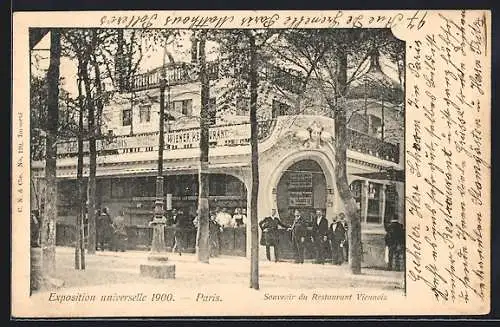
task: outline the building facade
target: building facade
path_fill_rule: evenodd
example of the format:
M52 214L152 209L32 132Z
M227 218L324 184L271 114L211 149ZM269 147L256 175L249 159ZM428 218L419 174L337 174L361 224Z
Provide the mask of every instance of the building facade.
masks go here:
M298 106L285 95L293 95L299 82L291 72L268 69L267 73L286 77L280 79L284 92L268 92L259 98L259 188L258 213L261 220L275 208L285 223L292 223L294 210L299 208L307 219L317 209L324 209L330 222L344 209L335 185L334 136L334 121L322 105L314 102ZM102 137L98 140L97 175L97 207L109 207L112 215L124 210L128 225L145 230L153 216L157 162L159 118L159 86L160 69L134 77L128 91L116 95L103 111ZM346 105L349 109L347 164L348 178L353 195L361 211L364 266L384 266L384 244L385 226L391 219L397 219L404 224L404 178L394 177L403 175L404 133L404 115L400 105L367 94L348 99ZM167 66L167 120L165 126L164 174L167 209L181 208L192 217L196 215L198 190L200 86L198 79L190 77L186 63ZM212 124L210 128L209 168L210 172L210 208L225 208L232 213L237 208L246 208L249 214L251 178L250 125L248 121L248 98L242 97L231 105L221 108L219 101L226 81L215 79L211 92ZM58 223L62 226L74 225L77 209L77 142L72 140L58 144L57 176L58 180ZM43 161L34 161L32 165L33 202L43 202ZM247 223L240 246L249 248L250 229ZM88 155L84 161L84 175L88 176ZM216 68L212 67L211 74L217 75Z

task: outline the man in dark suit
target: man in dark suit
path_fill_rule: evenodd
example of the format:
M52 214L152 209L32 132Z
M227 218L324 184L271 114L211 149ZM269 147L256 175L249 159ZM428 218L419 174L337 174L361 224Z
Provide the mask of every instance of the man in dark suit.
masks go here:
M405 233L403 225L395 217L386 228L387 232L385 239L386 246L388 247L388 269L393 270L402 271L404 268L404 261L403 257L405 249L404 248L405 237Z
M337 265L341 265L344 261L344 254L343 247L346 240L346 231L343 222L337 216L334 221L330 227L331 243L332 259L332 263Z
M105 244L108 244L108 247L112 248L112 241L114 232L112 227L113 221L110 215L107 207L102 208L100 216L97 219L96 229L97 231L97 243L103 252L105 248Z
M260 244L266 247L266 257L271 262L270 247L274 247L274 252L275 262L279 262L279 251L278 247L279 243L279 236L278 231L279 227L287 229L291 227L281 222L277 214L276 209L272 209L271 216L266 217L259 223L262 233Z
M304 263L305 244L307 232L307 222L301 215L300 211L297 208L294 213L294 221L291 227L292 235L292 240L294 245L296 256L295 263Z
M324 215L322 210L318 209L316 212L316 216L313 221L312 228L312 235L315 248L316 252L316 259L315 263L322 264L324 263L324 258L325 248L327 244L328 238L328 222Z
M345 230L345 240L342 247L343 253L343 257L346 263L347 261L348 263L349 253L349 245L348 228L348 224L345 218L346 218L345 213L341 212L339 215L339 220L344 228Z
M191 224L191 222L188 216L183 213L185 212L181 209L179 209L176 214L174 222L175 226L174 239L174 244L171 252L176 252L181 256L186 247L186 236L189 228Z

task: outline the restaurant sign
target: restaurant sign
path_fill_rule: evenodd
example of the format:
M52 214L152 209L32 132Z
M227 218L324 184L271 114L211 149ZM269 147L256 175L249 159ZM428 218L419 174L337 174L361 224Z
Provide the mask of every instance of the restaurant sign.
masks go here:
M298 192L293 191L289 192L289 206L292 207L312 207L313 205L313 193L309 191L300 191Z
M117 136L109 139L97 140L96 145L97 151L108 150L114 150L131 149L154 147L158 145L159 139L158 131L153 133L141 134L130 136ZM237 125L232 125L210 128L209 135L209 143L219 145L217 146L247 144L250 137L250 124L239 124ZM188 129L176 130L165 133L165 145L175 148L192 148L198 146L200 136L200 132L199 128L192 128ZM77 145L77 141L68 141L70 142L59 143L57 147L58 154L64 154L77 153L78 149ZM89 152L89 144L88 141L84 143L84 152Z
M289 176L288 187L291 188L295 189L300 188L312 188L312 172L307 172L303 171L305 172L289 172Z

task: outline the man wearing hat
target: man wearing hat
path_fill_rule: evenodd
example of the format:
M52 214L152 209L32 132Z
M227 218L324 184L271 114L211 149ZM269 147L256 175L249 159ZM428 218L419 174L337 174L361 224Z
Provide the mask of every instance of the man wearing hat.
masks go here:
M330 226L330 230L332 259L332 263L337 265L341 265L344 261L344 249L343 249L346 239L346 230L343 223L340 218L340 215L337 215L333 222Z
M278 230L280 226L283 228L287 229L291 226L286 225L282 223L277 214L276 209L272 209L271 216L266 217L259 223L262 233L260 244L266 247L266 256L269 261L271 261L270 249L271 245L274 249L275 262L279 262L279 249L278 251L279 237Z

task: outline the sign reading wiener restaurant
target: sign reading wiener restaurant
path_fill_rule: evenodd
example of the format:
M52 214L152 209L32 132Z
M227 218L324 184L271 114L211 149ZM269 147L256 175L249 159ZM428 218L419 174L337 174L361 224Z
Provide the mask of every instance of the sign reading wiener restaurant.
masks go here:
M113 150L133 148L156 147L158 143L158 133L149 133L147 134L140 134L132 136L117 136L107 140L103 139L97 140L96 145L97 151L108 150ZM250 124L241 124L211 128L209 132L209 142L215 142L219 145L229 145L246 144L250 136ZM190 144L197 145L200 137L200 130L197 128L173 131L165 134L165 140L167 145L175 145L178 149ZM56 145L58 154L63 154L76 153L78 150L77 141L70 141ZM87 140L84 144L84 152L89 152L89 144Z

